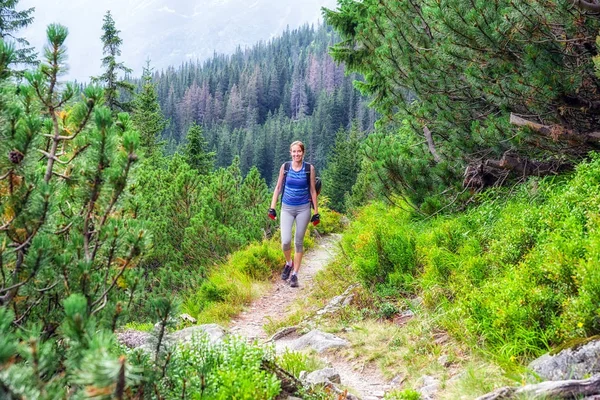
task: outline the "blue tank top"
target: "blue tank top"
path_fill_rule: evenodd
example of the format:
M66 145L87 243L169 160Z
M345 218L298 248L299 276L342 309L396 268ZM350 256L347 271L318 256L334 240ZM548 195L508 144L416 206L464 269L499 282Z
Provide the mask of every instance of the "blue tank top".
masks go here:
M291 165L287 173L287 176L285 180L285 185L282 203L292 206L298 206L310 203L310 192L305 170L306 166L306 162L303 162L302 167L299 171L294 171Z

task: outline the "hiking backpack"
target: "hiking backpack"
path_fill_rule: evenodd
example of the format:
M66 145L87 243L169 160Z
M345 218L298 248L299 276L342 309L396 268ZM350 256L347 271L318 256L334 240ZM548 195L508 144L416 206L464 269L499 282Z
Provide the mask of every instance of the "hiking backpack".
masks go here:
M284 165L284 174L283 183L281 191L281 199L283 199L283 195L285 190L285 184L288 172L291 167L291 161L287 161ZM311 166L313 165L307 162L304 162L305 166L305 170L307 182L308 183L309 191L310 193ZM317 196L320 194L321 188L321 181L320 177L316 176L315 179L315 188ZM312 205L312 199L311 201L311 207Z

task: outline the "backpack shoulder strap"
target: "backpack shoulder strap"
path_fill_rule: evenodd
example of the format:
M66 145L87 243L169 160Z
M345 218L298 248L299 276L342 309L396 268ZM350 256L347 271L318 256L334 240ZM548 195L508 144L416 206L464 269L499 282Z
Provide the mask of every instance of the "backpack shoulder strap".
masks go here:
M305 172L307 180L309 186L310 188L310 180L311 170L312 164L305 162Z
M285 186L288 172L291 166L291 161L288 161L283 164L284 170L282 185L280 194L281 198L281 202L282 201L285 189Z

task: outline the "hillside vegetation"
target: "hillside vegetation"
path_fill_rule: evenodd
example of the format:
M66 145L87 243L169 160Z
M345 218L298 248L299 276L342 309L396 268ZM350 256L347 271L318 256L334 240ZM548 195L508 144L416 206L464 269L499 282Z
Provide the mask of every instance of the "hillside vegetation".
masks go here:
M479 394L517 373L517 380L526 362L545 351L600 333L599 221L600 169L598 121L600 113L597 39L600 26L598 1L426 0L339 0L339 9L325 12L326 19L342 38L340 44L332 27L302 28L255 48L158 73L146 67L134 93L132 84L116 76L129 70L118 61L122 42L109 12L104 18L105 73L83 88L60 80L67 66L67 27L51 23L42 60L20 72L14 63L30 62L31 49L14 32L31 23L33 9L15 12L16 1L0 2L0 204L0 397L10 399L117 398L275 399L282 391L282 381L264 365L279 362L295 372L315 363L291 353L278 360L272 350L231 338L216 349L200 337L191 344L169 346L164 335L188 324L178 317L184 311L204 322L226 322L267 287L283 262L275 223L267 218L273 176L287 156L291 140L306 140L309 161L314 161L325 183L319 206L322 224L310 230L316 235L341 230L344 211L352 222L344 233L341 256L323 275L325 283L290 320L296 322L351 283L361 282L359 299L339 316L338 326L388 321L408 307L428 315L428 329L449 335L458 348L472 354L481 347L487 363L502 367L495 380L472 391ZM378 333L387 349L369 353L365 342L355 348L365 362L380 361L384 370L397 371L396 349L408 360L419 354L432 357L438 349L428 333L415 342L402 338L397 327L390 338L384 328ZM153 353L123 349L114 333L126 327L152 330ZM302 393L306 399L332 398L326 393ZM415 398L415 393L405 392L399 398Z
M469 344L482 344L493 354L504 360L526 361L572 339L600 334L600 318L598 304L600 281L597 269L600 225L600 158L593 154L592 161L579 165L575 173L567 178L534 179L514 188L489 191L477 197L478 205L465 212L423 220L414 220L411 212L401 208L389 208L377 202L361 210L356 220L344 234L343 249L352 270L364 285L387 299L421 296L426 307L439 315L440 327Z
M280 165L287 160L288 145L295 140L303 140L307 149L307 160L321 170L325 168L338 131L348 131L354 123L362 136L372 130L376 117L375 111L367 106L369 99L353 87L353 81L361 79L359 74L345 74L344 64L335 62L327 51L340 39L329 25L303 26L297 29L284 31L280 36L246 49L239 48L231 55L216 54L206 61L185 64L152 73L153 81L156 85L158 101L165 116L170 122L160 136L167 142L167 151L172 152L180 145L185 143L190 127L195 123L202 126L209 150L216 153L215 164L219 167L227 167L237 154L240 158L240 167L244 175L255 165L269 186L277 175Z

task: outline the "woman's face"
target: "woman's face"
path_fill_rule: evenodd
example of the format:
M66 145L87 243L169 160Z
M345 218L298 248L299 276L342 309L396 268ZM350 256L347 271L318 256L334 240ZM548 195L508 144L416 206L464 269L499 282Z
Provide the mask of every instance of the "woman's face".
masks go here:
M293 145L290 151L291 156L293 161L302 161L303 157L303 152L300 146L301 145Z

